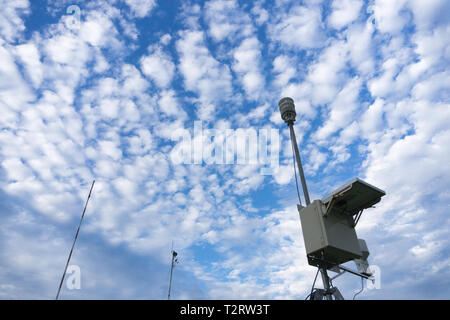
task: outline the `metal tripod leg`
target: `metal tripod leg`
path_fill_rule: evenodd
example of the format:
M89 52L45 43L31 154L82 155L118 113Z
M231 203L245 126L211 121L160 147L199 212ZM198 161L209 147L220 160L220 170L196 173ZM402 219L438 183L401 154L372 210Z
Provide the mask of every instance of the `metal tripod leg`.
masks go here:
M321 267L320 270L322 278L325 291L327 300L332 300L332 297L330 289L330 281L326 268Z

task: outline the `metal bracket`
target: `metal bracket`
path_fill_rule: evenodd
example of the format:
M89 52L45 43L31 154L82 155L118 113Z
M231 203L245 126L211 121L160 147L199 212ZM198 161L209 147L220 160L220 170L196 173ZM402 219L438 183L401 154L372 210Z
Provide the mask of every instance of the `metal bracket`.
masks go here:
M359 220L362 215L364 209L361 209L357 215L356 215L354 219L353 217L353 226L351 227L355 228Z
M336 197L334 195L328 204L326 208L326 210L324 214L324 217L327 217L329 212L331 212L331 210L333 207Z
M352 188L351 184L350 186L341 191L339 194L333 195L331 200L328 203L326 210L324 214L324 217L327 217L329 213L332 209L334 205L336 199L340 197L346 192Z
M347 268L339 265L338 268L345 272L348 272L354 275L356 275L362 278L364 278L370 280L374 280L374 279L373 275L363 274L360 273Z
M357 276L370 280L374 280L374 278L372 275L364 274L358 272L342 266L341 265L337 265L326 260L325 259L316 257L311 255L307 255L307 257L309 264L320 268L324 268L328 270L330 270L337 273L336 269L343 271L338 274L339 276L345 272L347 272ZM333 278L332 279L336 278L336 276Z

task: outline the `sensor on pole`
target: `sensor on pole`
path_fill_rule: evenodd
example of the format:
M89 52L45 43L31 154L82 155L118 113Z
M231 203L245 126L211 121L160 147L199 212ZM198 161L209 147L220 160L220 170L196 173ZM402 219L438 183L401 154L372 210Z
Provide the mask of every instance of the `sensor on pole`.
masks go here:
M291 140L302 184L306 207L298 205L298 209L300 217L308 263L319 268L322 277L324 289L317 289L311 292L310 298L316 300L325 298L329 300L333 298L338 299L344 299L337 288L332 286L327 270L342 273L339 271L347 272L367 279L371 279L367 258L369 254L365 241L357 238L355 228L364 210L379 202L386 193L379 189L357 178L339 188L331 194L320 200L314 200L311 204L293 126L296 119L296 113L293 99L286 97L281 99L278 103L281 117L289 127ZM354 261L357 266L359 272L353 271L340 265L349 261Z
M296 114L295 107L293 99L287 97L280 100L278 105L280 110L281 117L286 123L289 127L291 140L293 145L296 158L302 186L305 199L306 205L310 205L310 200L305 178L302 165L297 143L294 130L293 125L296 119Z

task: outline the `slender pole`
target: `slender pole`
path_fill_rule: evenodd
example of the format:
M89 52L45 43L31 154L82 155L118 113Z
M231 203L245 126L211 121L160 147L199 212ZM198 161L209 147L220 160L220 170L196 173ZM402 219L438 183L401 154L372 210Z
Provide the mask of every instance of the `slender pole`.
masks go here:
M298 167L305 199L306 203L306 205L310 205L310 200L305 178L303 170L299 152L297 143L293 126L293 122L290 122L288 125L290 129L290 136L294 146L294 149Z
M305 199L306 205L310 205L310 199L303 170L299 151L293 126L293 122L289 122L288 124L290 131L290 136L293 144L299 172L303 190ZM326 296L328 300L332 299L330 292L330 280L326 268L319 268L321 274L324 287L327 293Z
M170 278L169 285L168 296L168 300L170 300L171 291L172 279L173 272L174 266L174 262L176 255L175 256L174 252L172 248L172 260L171 265Z
M91 194L95 181L96 180L93 180L89 193L88 197L85 204L82 214L74 239L69 255L61 280L55 300L58 300L61 288L64 281L65 276L73 251L76 242L80 229L85 213Z
M326 296L327 300L332 300L332 296L330 292L330 280L328 275L327 272L326 268L319 268L321 272L322 279L325 291L326 291Z
M301 181L306 204L307 206L311 204L304 173L301 161L300 155L293 125L295 120L296 113L294 103L292 99L287 97L279 100L279 106L282 118L286 123L289 126L290 132L291 143L292 142L297 163ZM328 300L331 300L332 298L330 290L330 280L327 273L327 269L323 267L319 267L319 271L321 272L324 288L326 292L326 296Z

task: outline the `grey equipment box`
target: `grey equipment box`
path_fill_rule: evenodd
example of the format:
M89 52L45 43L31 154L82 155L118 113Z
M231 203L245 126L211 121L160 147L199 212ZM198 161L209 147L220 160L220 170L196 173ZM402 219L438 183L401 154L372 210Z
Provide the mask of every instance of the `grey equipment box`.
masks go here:
M354 215L360 214L363 209L367 208L380 201L381 197L385 195L384 191L372 186L357 178L338 189L332 194L321 200L316 200L306 207L303 208L299 207L300 218L302 226L304 240L309 264L316 266L322 266L329 268L356 259L361 259L363 254L354 228L355 224Z

